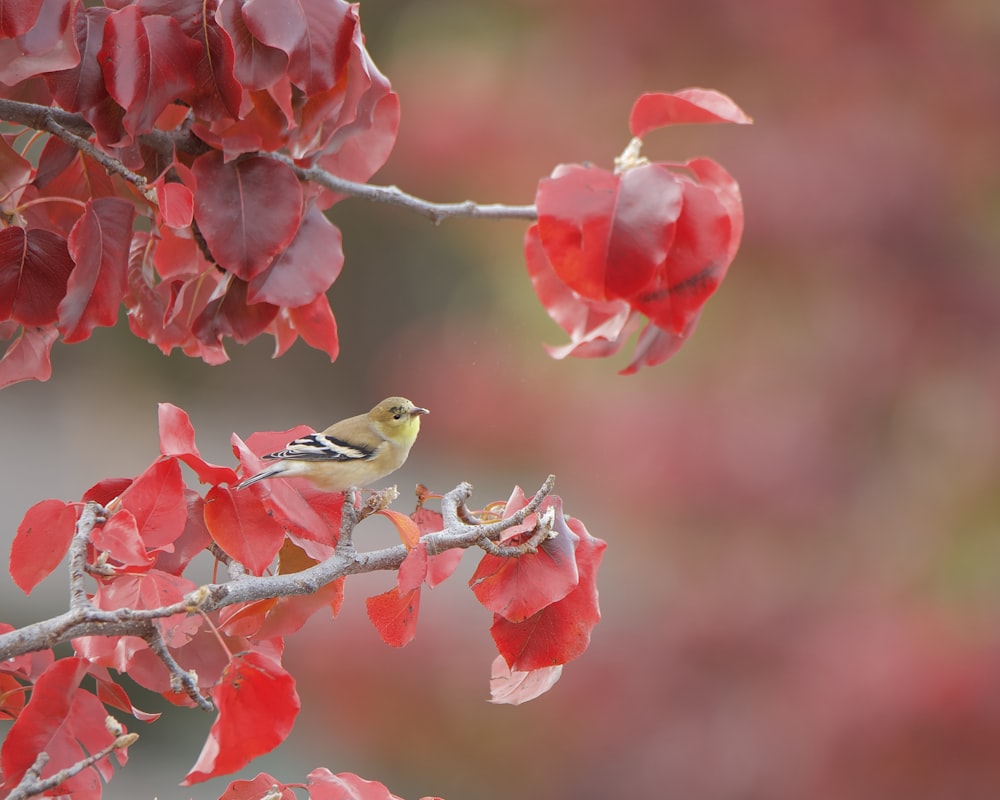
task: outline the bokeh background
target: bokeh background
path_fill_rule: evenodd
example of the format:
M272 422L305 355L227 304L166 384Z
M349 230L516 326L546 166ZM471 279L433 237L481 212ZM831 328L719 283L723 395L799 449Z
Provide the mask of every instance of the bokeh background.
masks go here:
M363 0L362 21L370 51L402 97L403 121L395 154L377 178L429 199L532 202L536 181L558 163L589 160L607 167L628 141L627 114L640 92L705 85L726 92L756 119L754 127L691 126L649 135L645 153L660 160L713 156L741 181L748 220L742 249L691 342L667 365L625 379L614 373L625 361L552 362L540 347L562 339L532 295L520 253L521 223L449 221L436 228L404 211L345 200L332 213L344 231L347 266L329 295L341 329L343 353L334 365L303 346L273 362L268 341L231 349L232 362L217 368L162 355L118 326L79 346L57 346L51 382L10 387L0 395L0 437L4 452L0 536L7 543L27 506L47 496L75 499L101 477L138 474L156 456L156 402L171 401L190 411L205 456L229 463L229 434L327 423L398 392L433 410L410 461L397 476L404 509L417 480L443 491L469 479L481 504L506 497L515 482L531 491L552 471L568 511L609 543L600 582L603 615L589 650L548 695L518 709L488 705L489 619L458 578L424 596L417 639L400 652L383 646L364 616L364 598L391 586L390 574L349 581L346 606L335 623L319 620L287 646L305 705L296 732L280 752L251 765L293 782L317 765L376 778L407 799L435 793L451 799L656 797L701 800L983 799L1000 797L1000 291L1000 6L988 0L810 0L616 0ZM175 785L196 758L211 719L187 710L147 728L107 797L216 797L225 781L190 790ZM3 586L3 619L25 623L66 607L65 586L57 575L26 600ZM372 522L360 542L391 543L393 533Z

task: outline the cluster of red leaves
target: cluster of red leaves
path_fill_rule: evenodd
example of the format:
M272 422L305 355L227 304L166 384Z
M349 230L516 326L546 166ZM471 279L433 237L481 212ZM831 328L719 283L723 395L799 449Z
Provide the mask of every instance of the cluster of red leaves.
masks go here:
M342 267L341 234L321 213L341 197L321 187L301 183L288 164L260 154L280 151L302 167L318 167L341 178L364 182L384 163L395 141L399 117L398 99L366 51L355 7L341 0L198 1L190 0L141 0L86 7L80 0L27 0L4 6L0 18L0 84L0 96L78 113L92 129L89 144L148 181L145 190L107 171L95 159L56 136L47 136L40 150L26 133L0 136L0 337L10 342L0 365L0 387L23 379L50 377L49 350L58 336L71 343L87 339L95 326L113 325L124 303L132 331L168 353L175 348L213 364L226 360L224 337L244 343L264 332L274 335L279 356L299 337L336 359L339 347L335 322L325 295Z
M738 249L743 227L743 209L737 182L716 162L701 157L682 163L650 163L637 155L641 139L652 130L671 124L715 122L750 123L750 119L727 97L711 90L690 89L672 93L645 94L637 100L630 116L630 129L635 138L613 172L591 165L561 165L539 184L536 200L539 219L526 233L525 256L534 288L546 310L571 338L569 345L548 349L553 357L603 357L615 355L647 318L626 374L665 361L674 354L693 331L705 301L717 289Z
M189 596L198 588L185 574L197 556L213 545L256 576L301 572L334 555L341 528L344 495L319 492L302 479L269 481L238 492L232 487L240 480L234 468L207 463L200 455L188 415L174 405L159 406L160 457L135 479L103 479L82 496L107 508L107 518L95 526L87 543L86 562L97 586L88 599L100 611L170 609L154 619L155 633L180 667L195 674L199 691L212 698L218 714L202 753L184 781L189 784L231 773L280 744L290 733L300 706L294 680L281 664L285 636L296 633L317 610L337 616L343 600L344 578L331 581L316 592L229 605L214 613L191 613ZM605 544L589 535L582 523L563 514L561 500L551 494L536 513L505 532L503 545L517 545L531 536L542 515L551 515L553 534L536 551L515 559L484 555L470 583L477 598L495 614L492 635L499 651L492 687L495 702L521 703L543 692L558 679L561 665L583 653L598 618L596 575ZM155 717L137 710L112 676L112 670L179 705L194 705L145 636L89 636L73 639L74 656L58 661L49 649L0 663L0 715L15 721L0 751L4 787L14 787L42 749L51 755L44 777L109 743L103 726L104 704L148 721ZM453 549L430 555L423 535L443 530L442 515L421 505L411 516L387 508L379 512L395 525L408 551L392 590L368 600L369 616L386 643L401 647L414 637L422 584L432 588L453 574L464 550ZM15 534L9 569L17 585L28 594L67 557L84 505L51 499L30 508ZM245 476L260 468L259 455L311 431L303 428L253 435L245 442L233 435L233 449ZM99 798L101 777L111 776L106 760L80 774L67 792L75 798ZM323 782L348 779L323 773L310 788L313 797L341 797ZM494 518L507 518L527 504L519 488ZM185 486L182 463L208 488L203 495ZM389 797L383 786L350 796ZM87 674L96 682L96 694L79 686Z

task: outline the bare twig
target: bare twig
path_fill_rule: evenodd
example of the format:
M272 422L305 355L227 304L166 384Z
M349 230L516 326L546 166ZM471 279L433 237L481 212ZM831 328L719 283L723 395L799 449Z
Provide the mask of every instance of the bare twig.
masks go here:
M160 631L155 624L150 624L150 630L143 638L151 649L164 664L170 673L171 689L176 692L183 692L204 711L213 711L215 707L212 702L201 693L198 686L197 675L193 670L187 672L179 665L170 652L164 640Z
M105 510L98 504L94 502L88 502L84 507L78 520L75 533L71 541L70 550L70 607L74 610L85 610L93 607L87 595L83 580L86 570L87 548L92 531L96 525L104 520Z
M361 514L352 502L344 503L340 540L333 556L301 572L257 577L250 576L220 584L209 584L192 591L177 603L153 609L124 608L110 611L93 607L86 598L59 616L0 635L0 661L22 654L50 648L62 642L82 636L149 636L150 622L179 614L216 611L230 605L280 597L310 594L332 581L347 575L399 568L408 553L403 544L379 550L357 553L352 542L352 532ZM549 477L524 507L505 519L480 524L464 522L469 512L460 510L471 496L472 486L464 482L441 498L443 530L423 536L429 555L457 548L482 547L484 541L496 542L507 529L520 524L541 505L554 486L554 476ZM71 549L81 575L86 552L86 538L94 523L83 524L83 515ZM540 542L551 533L544 519L534 534ZM84 514L96 514L99 508L93 503L90 511L85 507ZM74 583L82 593L82 582Z
M289 166L301 180L319 185L337 193L374 202L399 206L425 217L436 225L448 218L459 217L492 220L513 219L531 221L537 219L537 209L532 205L481 204L471 201L448 203L431 202L409 194L394 186L384 186L355 182L338 177L318 167L302 167L286 154L261 151L254 154L275 159ZM145 190L145 179L127 168L119 161L101 151L87 140L95 132L82 116L54 108L0 98L0 119L39 130L49 131L96 159L107 169ZM192 154L206 152L210 148L185 128L174 132L154 131L139 137L139 141L168 158L177 150Z
M3 800L21 800L40 795L56 787L120 749L128 748L139 738L137 733L124 733L117 736L109 745L45 779L41 781L40 774L50 757L47 753L41 752L15 788Z
M553 508L551 506L542 516L529 538L520 544L514 545L499 545L484 537L478 543L479 547L492 555L503 558L516 558L528 554L534 554L545 541L557 535L552 528L555 516Z

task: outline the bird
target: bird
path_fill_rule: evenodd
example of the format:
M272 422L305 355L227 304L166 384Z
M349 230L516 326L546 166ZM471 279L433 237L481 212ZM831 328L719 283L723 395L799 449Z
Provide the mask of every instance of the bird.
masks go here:
M387 476L403 465L419 432L421 417L429 413L428 409L419 407L404 397L390 397L381 401L368 412L339 421L321 432L306 435L289 442L284 449L261 456L276 463L239 483L235 489L240 490L266 479L278 477L304 477L321 489L330 492L342 492L355 487L361 487Z

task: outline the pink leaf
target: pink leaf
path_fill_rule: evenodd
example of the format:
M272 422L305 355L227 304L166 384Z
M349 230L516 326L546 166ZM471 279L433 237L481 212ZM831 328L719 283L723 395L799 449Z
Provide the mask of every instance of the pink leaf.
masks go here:
M42 381L48 380L51 375L50 349L59 335L55 326L21 328L0 360L0 389L20 381L32 379ZM9 326L16 330L21 327L15 324L0 322L0 336L4 335Z
M197 473L200 482L215 485L221 483L232 483L236 481L236 474L231 468L207 463L201 456L195 442L195 431L186 412L170 403L160 403L158 407L159 442L161 455L179 458Z
M492 665L490 685L490 703L518 705L533 699L548 691L561 677L563 665L557 665L526 672L512 672L502 656L497 656Z

